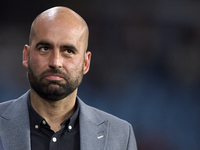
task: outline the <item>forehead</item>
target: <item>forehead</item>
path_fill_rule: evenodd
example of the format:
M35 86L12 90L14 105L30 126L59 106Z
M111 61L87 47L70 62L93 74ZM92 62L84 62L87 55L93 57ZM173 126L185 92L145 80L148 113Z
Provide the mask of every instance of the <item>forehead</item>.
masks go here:
M75 19L71 17L66 17L60 16L55 18L49 17L43 17L39 18L34 22L33 27L34 36L32 37L32 41L36 42L39 40L46 40L54 42L68 42L72 44L86 44L88 41L87 36L87 27L79 20L75 18Z
M49 20L41 20L37 22L34 26L35 35L37 36L48 35L55 36L59 37L66 36L65 38L69 38L71 37L76 38L80 37L83 33L84 30L82 26L79 24L73 22L61 20L51 20L47 19Z

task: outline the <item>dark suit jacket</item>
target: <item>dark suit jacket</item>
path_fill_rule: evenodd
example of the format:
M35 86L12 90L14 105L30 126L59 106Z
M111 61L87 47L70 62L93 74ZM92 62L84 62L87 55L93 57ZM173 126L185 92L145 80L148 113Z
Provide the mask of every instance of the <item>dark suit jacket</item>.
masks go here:
M80 114L79 118L80 128L80 140L81 150L137 150L135 138L132 127L129 123L111 115L87 105L79 98L77 98L80 104ZM27 103L27 99L29 95L29 91L23 95L19 98L15 100L8 101L0 104L0 150L31 150L30 141L30 127L28 109Z

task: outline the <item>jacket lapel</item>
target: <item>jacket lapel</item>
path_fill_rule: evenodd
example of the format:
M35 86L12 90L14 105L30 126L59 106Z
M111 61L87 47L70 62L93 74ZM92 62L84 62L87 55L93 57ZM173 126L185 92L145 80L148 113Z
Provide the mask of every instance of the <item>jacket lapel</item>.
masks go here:
M29 117L27 103L27 99L29 95L27 92L26 94L21 97L16 101L13 101L6 109L1 116L1 124L3 129L1 129L1 140L4 150L22 150L22 149L26 150L30 150L30 132Z
M106 145L109 127L109 125L108 121L106 121L100 118L100 116L89 106L88 106L85 104L78 98L80 106L80 128L80 138L81 150L101 150L105 150L106 149Z

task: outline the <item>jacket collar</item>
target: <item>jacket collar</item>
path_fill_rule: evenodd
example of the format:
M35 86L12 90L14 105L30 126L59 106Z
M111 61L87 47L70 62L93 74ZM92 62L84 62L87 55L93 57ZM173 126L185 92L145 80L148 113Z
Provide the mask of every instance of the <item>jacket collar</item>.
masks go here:
M3 132L1 134L1 141L3 146L5 150L14 150L12 149L18 150L22 150L22 149L26 150L30 150L30 128L28 110L27 103L27 99L29 95L29 92L28 92L16 100L12 101L5 110L2 114L1 117L4 119L1 119L1 124Z
M102 150L106 149L107 137L108 137L109 123L108 121L102 118L103 117L99 115L101 114L96 112L100 111L98 110L97 109L87 105L79 98L77 98L80 104L80 122L80 134L81 150L86 150L84 149L91 150L95 149L98 150Z

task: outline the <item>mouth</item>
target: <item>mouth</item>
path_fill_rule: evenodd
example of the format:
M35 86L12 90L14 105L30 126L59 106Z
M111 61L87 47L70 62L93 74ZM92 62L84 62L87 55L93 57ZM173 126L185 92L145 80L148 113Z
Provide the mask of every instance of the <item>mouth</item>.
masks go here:
M50 80L59 81L64 79L64 77L62 75L58 74L46 74L44 77L45 79Z

